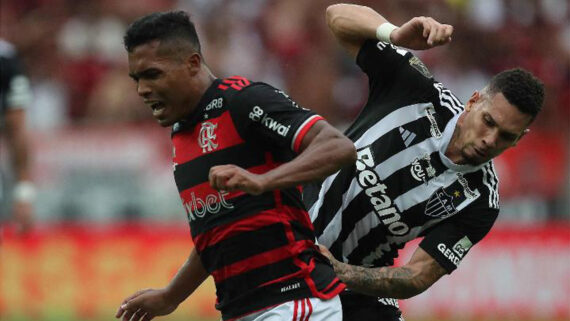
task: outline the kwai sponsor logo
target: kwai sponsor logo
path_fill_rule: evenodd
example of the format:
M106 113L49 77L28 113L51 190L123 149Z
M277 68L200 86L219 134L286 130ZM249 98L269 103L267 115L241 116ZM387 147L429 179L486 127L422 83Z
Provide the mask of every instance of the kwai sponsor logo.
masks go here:
M358 151L356 164L357 176L357 182L363 189L373 207L375 212L383 223L393 235L401 236L409 232L408 225L400 221L401 216L391 199L386 194L387 186L383 184L375 170L375 163L370 148L367 147Z
M290 129L291 125L286 126L280 123L267 115L262 108L258 106L254 106L251 112L249 113L249 117L252 121L259 122L264 126L269 129L284 137L287 135Z
M193 221L202 218L207 214L216 214L225 209L233 209L234 205L225 200L225 196L229 194L226 192L219 192L212 194L206 195L203 199L195 196L194 192L191 192L189 201L182 202L187 214L188 220Z

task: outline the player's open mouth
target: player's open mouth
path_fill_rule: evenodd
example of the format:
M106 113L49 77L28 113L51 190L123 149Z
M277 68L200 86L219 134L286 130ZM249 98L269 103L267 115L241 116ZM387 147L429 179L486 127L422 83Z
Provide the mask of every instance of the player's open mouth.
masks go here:
M486 154L477 148L474 148L475 152L481 157L485 157L486 155Z
M162 114L166 107L164 103L160 102L155 102L150 105L153 111L153 116L158 116L161 114Z

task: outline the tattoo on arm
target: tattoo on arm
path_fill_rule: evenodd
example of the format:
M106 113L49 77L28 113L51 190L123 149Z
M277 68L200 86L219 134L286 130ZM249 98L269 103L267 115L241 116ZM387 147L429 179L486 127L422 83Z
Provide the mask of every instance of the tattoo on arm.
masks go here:
M340 279L351 289L358 292L376 296L403 299L412 297L424 291L447 272L434 261L430 264L424 265L420 268L407 266L397 267L365 268L365 267L349 265L344 263L336 262L335 269Z

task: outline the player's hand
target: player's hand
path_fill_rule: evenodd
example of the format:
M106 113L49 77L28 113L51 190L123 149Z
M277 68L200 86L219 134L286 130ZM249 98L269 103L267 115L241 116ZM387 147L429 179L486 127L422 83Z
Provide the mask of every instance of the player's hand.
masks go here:
M123 301L116 313L115 318L122 318L122 321L148 321L153 319L154 317L169 314L177 308L178 304L170 302L167 297L167 293L165 289L146 289L137 292Z
M322 254L329 259L329 260L333 266L334 267L336 267L340 262L334 258L334 257L330 251L325 247L324 246L319 244L320 245L317 245L321 254Z
M394 45L395 45L415 50L422 50L446 44L450 42L453 31L453 26L446 24L442 24L430 17L415 17L398 28L393 31L390 35L390 39Z
M232 192L230 191L240 190L253 195L259 195L266 191L266 184L264 176L252 173L236 165L220 165L211 167L209 173L209 181L212 188L221 191L225 191Z
M13 205L12 212L12 216L16 226L18 234L23 235L27 233L32 229L33 225L33 208L31 203L22 201L16 201Z

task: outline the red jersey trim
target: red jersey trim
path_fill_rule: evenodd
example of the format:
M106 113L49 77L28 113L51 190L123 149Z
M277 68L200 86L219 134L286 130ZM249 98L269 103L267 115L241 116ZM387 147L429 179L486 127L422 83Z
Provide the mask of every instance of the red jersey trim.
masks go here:
M298 129L294 136L293 136L291 148L295 153L298 153L302 141L304 137L309 130L316 122L320 120L324 120L323 116L318 115L314 115L305 120L305 121Z
M242 274L251 270L271 264L291 257L291 256L296 254L296 248L305 248L309 247L314 243L311 241L304 240L296 242L296 244L288 244L279 248L256 255L247 258L243 260L223 267L211 273L216 283L221 282L230 277ZM296 273L288 275L292 278Z
M246 218L234 221L228 224L218 226L194 237L194 242L196 247L199 252L204 250L206 247L214 245L223 240L238 234L258 229L276 223L289 224L280 216L284 214L288 220L294 220L305 215L302 209L285 206L281 206L280 210L276 209L265 210ZM307 226L306 220L299 222L307 227L312 227L312 225Z

